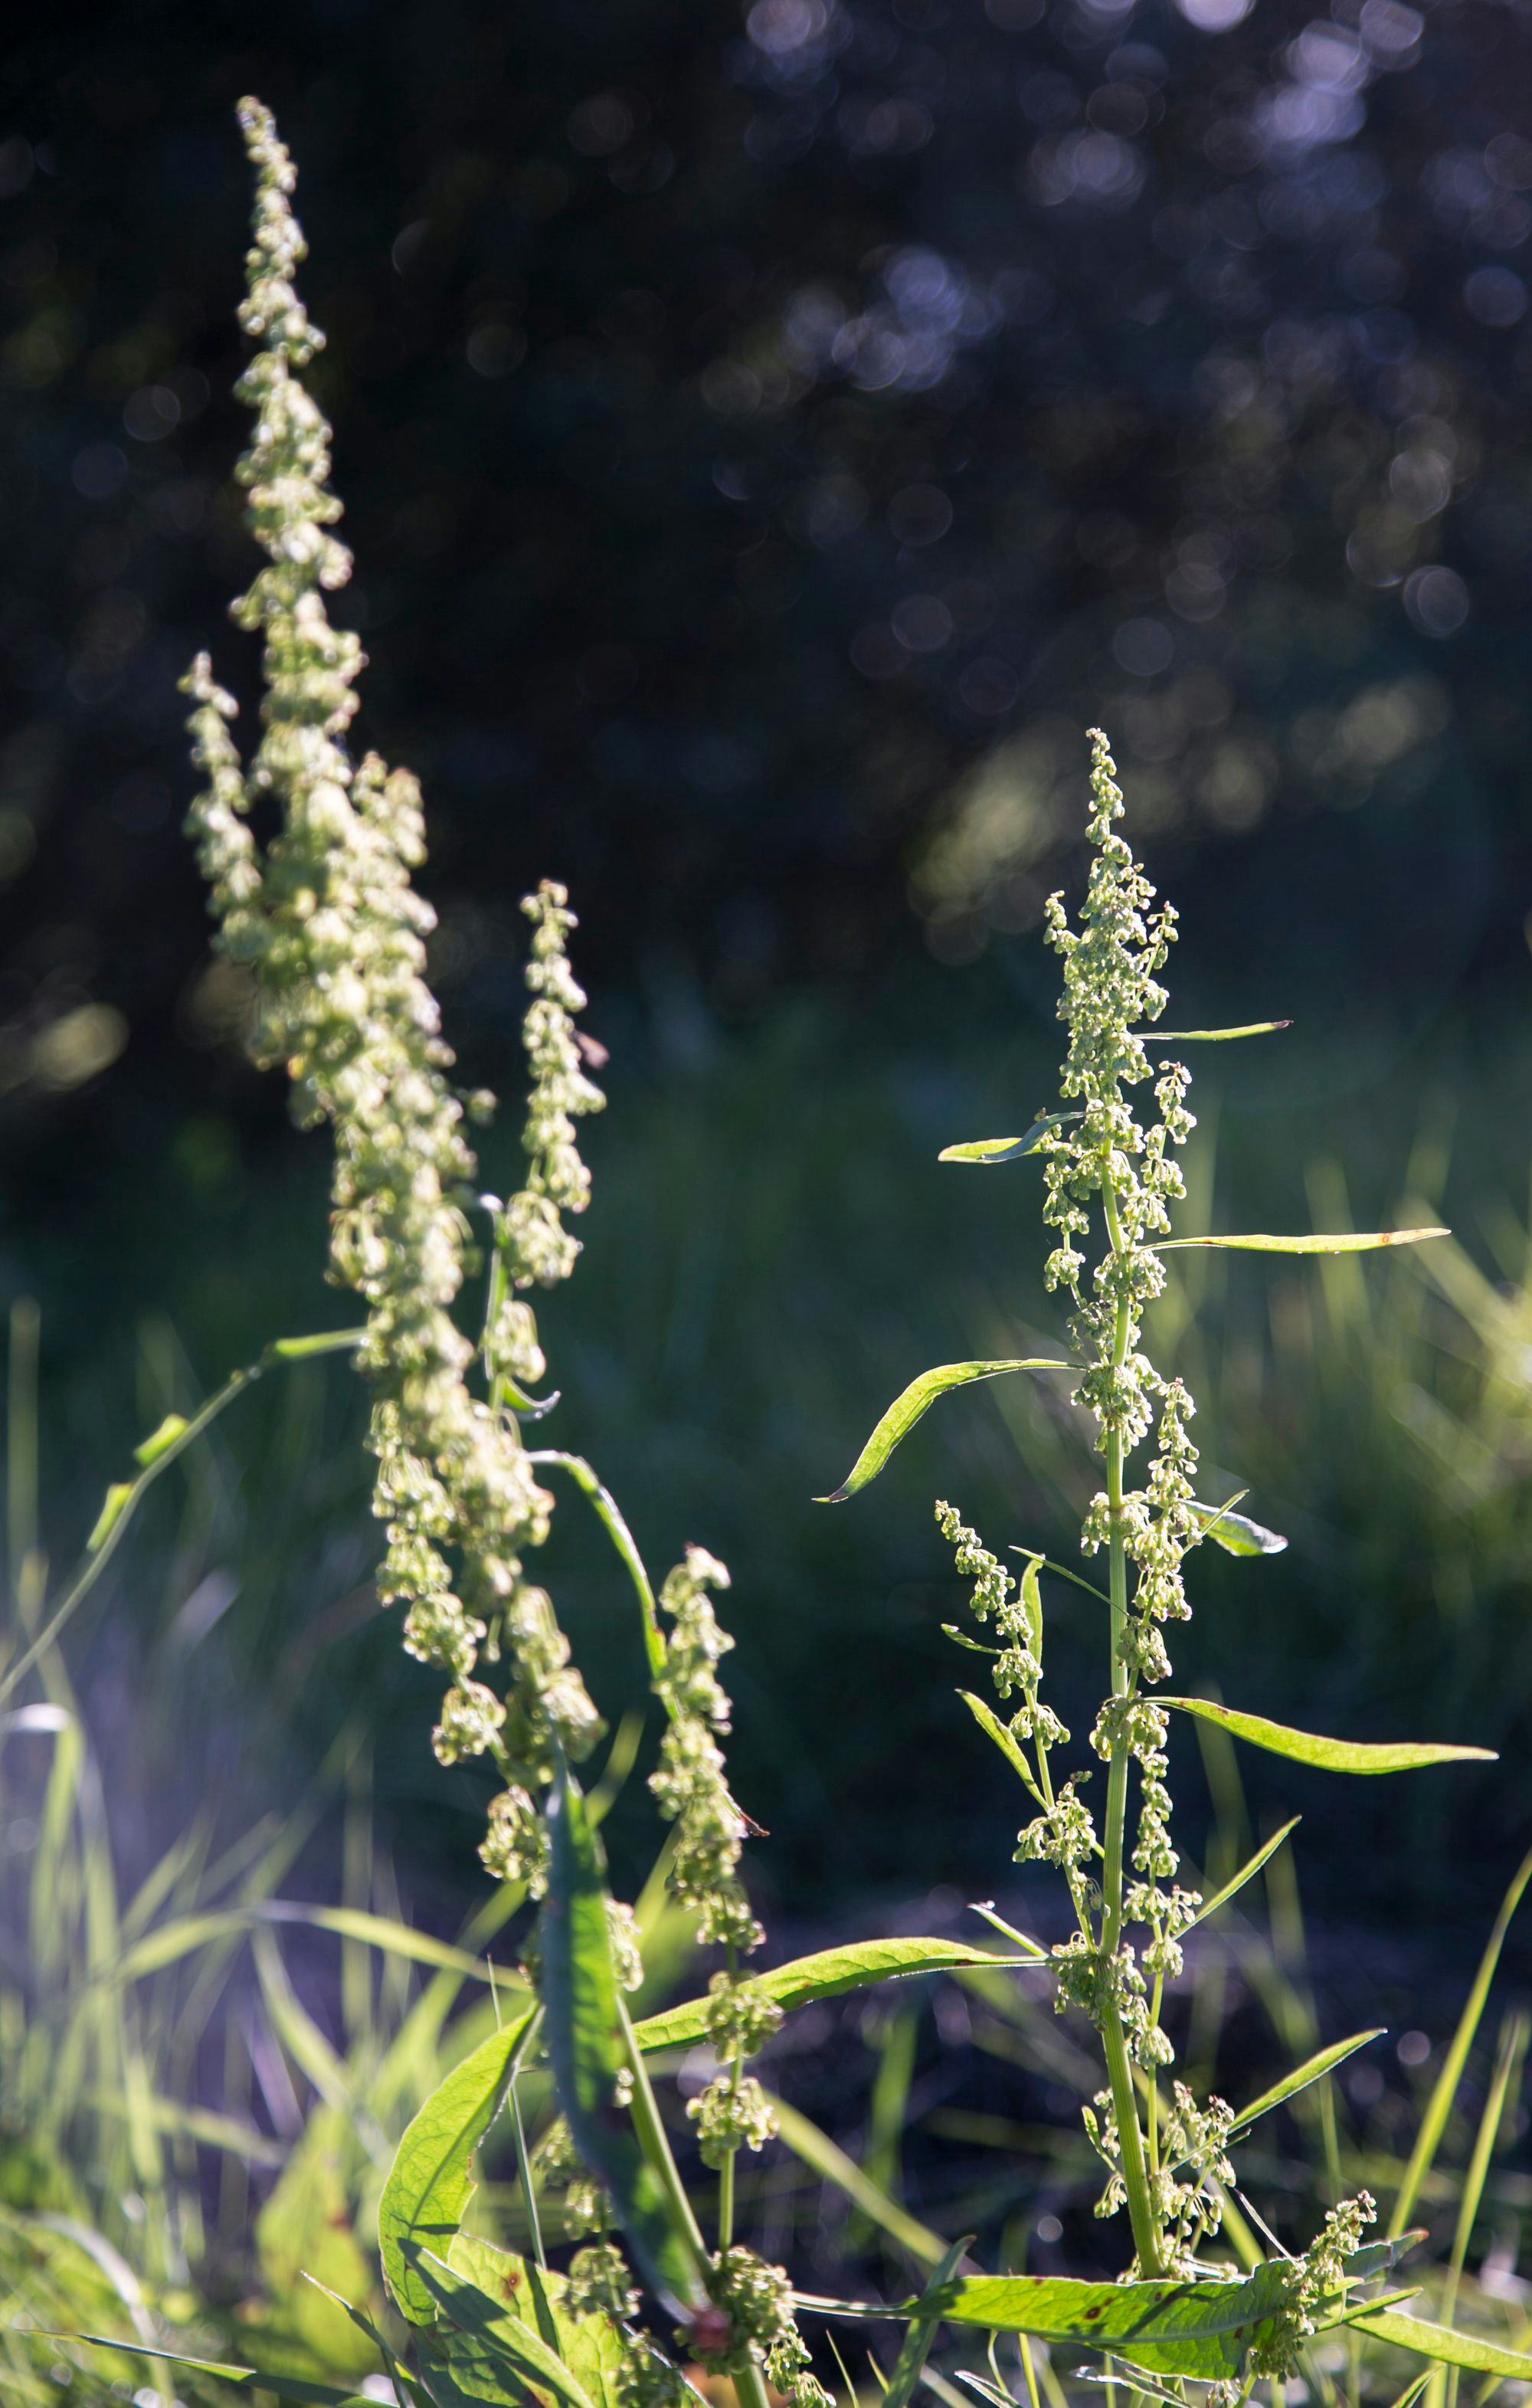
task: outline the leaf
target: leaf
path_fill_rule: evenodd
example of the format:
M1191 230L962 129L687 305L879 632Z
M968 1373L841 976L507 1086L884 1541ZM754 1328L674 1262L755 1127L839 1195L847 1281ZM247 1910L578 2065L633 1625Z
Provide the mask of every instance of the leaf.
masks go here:
M950 1146L938 1153L938 1161L992 1165L1021 1158L1038 1151L1048 1136L1061 1126L1083 1118L1081 1111L1064 1111L1039 1117L1023 1137L981 1140Z
M153 1463L186 1432L189 1426L184 1416L172 1412L166 1414L155 1430L134 1449L134 1459L141 1468L147 1468Z
M908 2408L922 2376L938 2328L936 2319L916 2315L909 2323L883 2395L883 2408ZM971 2235L954 2243L935 2272L921 2304L952 2279L973 2239Z
M197 2358L130 2340L81 2332L50 2332L37 2337L76 2343L163 2361L295 2404L295 2408L373 2408L373 2402L353 2387L341 2388L284 2374Z
M936 1367L923 1373L902 1391L880 1420L842 1485L828 1495L811 1501L829 1503L843 1502L876 1477L897 1446L940 1394L962 1385L1024 1370L1070 1368L1065 1361L1031 1358L993 1361L970 1361Z
M448 2254L451 2270L502 2303L507 2312L533 2329L558 2356L597 2408L618 2408L621 2374L626 2357L622 2334L604 2313L574 2317L566 2304L567 2280L561 2274L535 2266L479 2237L460 2232Z
M1028 1962L1048 1961L1048 1952L997 1914L992 1901L970 1902L969 1911L978 1914L1009 1940L1023 1948Z
M88 1555L93 1555L102 1550L134 1496L134 1484L120 1483L109 1485L98 1517L85 1543L85 1551Z
M1348 2320L1351 2328L1391 2344L1450 2365L1525 2381L1532 2379L1532 2356L1508 2348L1481 2336L1438 2326L1410 2315L1383 2310L1366 2312Z
M1295 1815L1262 1845L1233 1877L1200 1908L1188 1929L1206 1921L1224 1905L1262 1869L1296 1826L1301 1816Z
M460 2225L473 2189L472 2157L501 2108L520 2048L534 2018L531 2013L488 2038L453 2069L420 2108L403 2136L379 2201L379 2239L388 2287L402 2314L414 2325L430 2326L437 2315L433 2296L404 2255L406 2241L444 2252Z
M752 1986L760 1989L788 2012L816 2000L830 1998L887 1979L978 1965L993 1966L1005 1961L985 1949L957 1941L933 1938L901 1937L865 1941L818 1952L752 1977ZM646 2054L694 2042L705 2035L710 1999L699 1997L651 2016L635 2026L635 2036Z
M1284 1030L1294 1025L1290 1019L1224 1028L1179 1032L1139 1031L1141 1041L1148 1043L1223 1042Z
M1024 1753L1014 1736L984 1701L973 1694L960 1690L956 1693L968 1708L979 1726L992 1741L1039 1806L1046 1805Z
M1297 1254L1331 1254L1361 1252L1410 1244L1452 1234L1446 1227L1430 1227L1397 1231L1303 1236L1255 1234L1160 1240L1152 1242L1155 1251L1198 1248L1255 1251Z
M1156 1704L1190 1713L1270 1753L1327 1770L1372 1775L1423 1768L1450 1761L1497 1761L1495 1751L1446 1743L1347 1742L1298 1731L1252 1713L1228 1709L1204 1699L1156 1696Z
M1373 2028L1332 2044L1305 2061L1237 2114L1230 2131L1242 2132L1249 2125L1324 2076L1367 2043L1384 2035L1385 2028Z
M958 2279L934 2302L934 2312L946 2321L1104 2349L1157 2372L1211 2381L1238 2377L1247 2350L1285 2301L1292 2278L1287 2265L1265 2264L1247 2279L1173 2282L1092 2283L1064 2278L1001 2276Z
M585 2164L606 2183L641 2272L662 2301L701 2309L705 2302L690 2253L671 2222L664 2183L646 2157L621 2097L628 2066L622 2005L611 1952L603 1852L577 1784L564 1769L551 1794L547 1818L551 1849L549 1888L540 1922L548 2047L560 2105Z
M409 2242L406 2247L411 2269L446 2320L446 2329L438 2323L429 2358L443 2358L453 2384L470 2399L522 2408L551 2408L550 2395L568 2408L595 2408L582 2384L534 2326L523 2321L515 2307L462 2276L434 2253Z
M1285 1551L1289 1541L1229 1508L1214 1509L1196 1502L1190 1502L1187 1509L1201 1526L1205 1534L1232 1555L1246 1557L1267 1555Z

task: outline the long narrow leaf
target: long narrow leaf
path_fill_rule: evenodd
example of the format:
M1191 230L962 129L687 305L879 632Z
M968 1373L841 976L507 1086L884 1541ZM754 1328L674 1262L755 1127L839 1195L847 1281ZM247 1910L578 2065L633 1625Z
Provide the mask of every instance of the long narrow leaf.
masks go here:
M1147 1030L1139 1032L1142 1042L1149 1043L1219 1042L1235 1040L1287 1029L1293 1025L1289 1018L1271 1022L1224 1028L1172 1032Z
M38 2337L76 2343L170 2363L305 2408L375 2408L357 2387L341 2388L284 2374L202 2358L134 2341L82 2332L49 2332Z
M1189 1928L1208 1920L1233 1898L1260 1870L1281 1845L1302 1818L1296 1814L1264 1843L1228 1881L1200 1908Z
M1250 1713L1228 1709L1206 1699L1156 1696L1155 1703L1202 1719L1265 1751L1323 1770L1363 1775L1377 1775L1458 1761L1496 1761L1495 1752L1472 1746L1425 1742L1366 1742L1343 1741L1299 1731Z
M1350 2319L1351 2327L1383 2342L1445 2364L1524 2381L1532 2381L1532 2357L1499 2344L1479 2335L1460 2332L1390 2310L1367 2311Z
M1400 2233L1408 2223L1425 2180L1433 2165L1479 2025L1510 1927L1532 1876L1532 1854L1527 1853L1507 1889L1444 2062L1433 2090L1390 2219L1390 2233Z
M1450 1230L1441 1226L1383 1232L1298 1235L1251 1234L1158 1240L1152 1242L1157 1252L1193 1248L1267 1252L1291 1254L1318 1255L1356 1253L1417 1243L1430 1239L1450 1236Z
M983 1699L973 1694L961 1690L956 1693L969 1710L980 1727L991 1740L1040 1807L1045 1802L1024 1752L1013 1735Z
M859 1942L819 1952L752 1977L752 1987L759 1988L786 2011L889 1979L968 1967L1009 1963L990 1951L958 1941L931 1938L893 1938ZM635 2027L635 2035L646 2054L692 2043L704 2036L711 2000L700 1997L645 2018Z
M840 1503L867 1484L884 1467L893 1452L938 1397L959 1386L1021 1371L1069 1369L1066 1362L1049 1357L986 1361L968 1361L935 1367L919 1376L894 1401L876 1426L844 1484L815 1502Z
M966 1163L986 1166L1021 1158L1038 1152L1052 1130L1083 1118L1081 1111L1070 1111L1040 1116L1022 1137L991 1139L965 1142L947 1147L938 1154L938 1162Z
M1353 2035L1320 2051L1236 2114L1231 2130L1237 2133L1329 2073L1361 2047L1384 2035L1384 2028L1376 2028Z

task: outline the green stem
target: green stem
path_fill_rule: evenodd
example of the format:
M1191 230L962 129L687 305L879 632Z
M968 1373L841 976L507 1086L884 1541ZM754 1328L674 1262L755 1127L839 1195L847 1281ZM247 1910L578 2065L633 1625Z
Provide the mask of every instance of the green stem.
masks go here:
M1103 2035L1132 2229L1142 2273L1152 2278L1162 2272L1161 2238L1153 2209L1130 2061L1115 2000L1108 2006ZM1124 1449L1120 1426L1108 1430L1107 1480L1110 1526L1110 1629L1113 1694L1127 1697L1131 1674L1122 1648L1127 1624L1127 1565L1123 1526ZM1114 1742L1110 1761L1103 1874L1102 1957L1110 1960L1119 1951L1124 1919L1124 1864L1129 1750L1121 1733ZM1103 1164L1102 1195L1112 1253L1121 1256L1125 1251L1114 1188ZM1130 1305L1125 1295L1118 1302L1112 1360L1117 1370L1125 1363L1131 1329Z
M706 2244L675 2161L625 2003L618 2000L625 2054L633 2086L629 2110L644 2154L665 2188L674 2229L691 2261L699 2286L705 2293L710 2263Z

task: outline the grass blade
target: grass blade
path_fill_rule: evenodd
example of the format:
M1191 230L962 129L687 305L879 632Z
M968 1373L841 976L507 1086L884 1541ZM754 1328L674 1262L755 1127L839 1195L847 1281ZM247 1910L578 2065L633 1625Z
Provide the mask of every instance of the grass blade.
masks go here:
M782 2143L814 2172L836 2187L896 2243L924 2265L934 2267L943 2259L948 2244L893 2201L811 2120L778 2098L769 2099Z
M1515 1873L1503 1899L1467 2001L1428 2103L1390 2219L1389 2233L1396 2236L1408 2226L1423 2184L1435 2160L1492 1984L1509 1928L1532 1877L1532 1855L1530 1851Z

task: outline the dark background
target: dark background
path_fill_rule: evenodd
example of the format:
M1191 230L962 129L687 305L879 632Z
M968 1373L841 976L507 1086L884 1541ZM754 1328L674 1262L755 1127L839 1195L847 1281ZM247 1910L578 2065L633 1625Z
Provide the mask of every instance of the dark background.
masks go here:
M467 1074L515 1094L522 891L548 872L574 886L595 1030L614 1047L586 1267L548 1315L566 1413L554 1435L597 1456L657 1564L700 1538L734 1561L740 1791L772 1830L760 1877L780 1906L1005 1881L1014 1809L966 1730L938 1626L959 1602L927 1518L935 1487L986 1528L1062 1549L1090 1475L1044 1405L955 1402L877 1492L834 1516L816 1507L892 1393L922 1365L1048 1336L1032 1188L934 1170L938 1145L1008 1125L1049 1096L1057 1047L1041 897L1076 879L1086 724L1110 730L1142 849L1185 913L1172 1023L1294 1013L1292 1037L1199 1059L1199 1179L1220 1225L1303 1228L1339 1196L1370 1227L1430 1180L1487 1284L1463 1321L1410 1268L1233 1278L1203 1397L1210 1468L1295 1539L1280 1563L1208 1567L1177 1675L1323 1728L1488 1738L1509 1751L1497 1772L1314 1795L1304 1875L1334 1911L1482 1912L1527 1837L1524 1356L1529 717L1532 25L1514 6L1065 5L1022 0L480 8L329 6L64 9L28 21L0 59L4 730L0 760L0 1268L44 1306L47 1537L63 1560L136 1431L272 1334L322 1323L323 1162L238 1055L239 990L208 957L176 681L199 646L251 707L255 659L224 613L253 567L232 482L247 182L233 103L258 91L294 148L355 583L336 609L370 650L362 731L426 781L438 983ZM236 1813L308 1784L340 1730L373 1727L383 1824L419 1890L468 1881L479 1794L427 1756L431 1687L374 1613L357 1414L336 1370L261 1396L153 1522L77 1643L131 1849L217 1786ZM597 1689L620 1703L638 1663L606 1564L567 1510L551 1560ZM1057 1679L1087 1713L1100 1636L1060 1589ZM1329 1385L1296 1385L1317 1313ZM1256 1760L1260 1812L1302 1788ZM1493 1338L1494 1375L1453 1385ZM1473 1426L1454 1455L1429 1413Z

